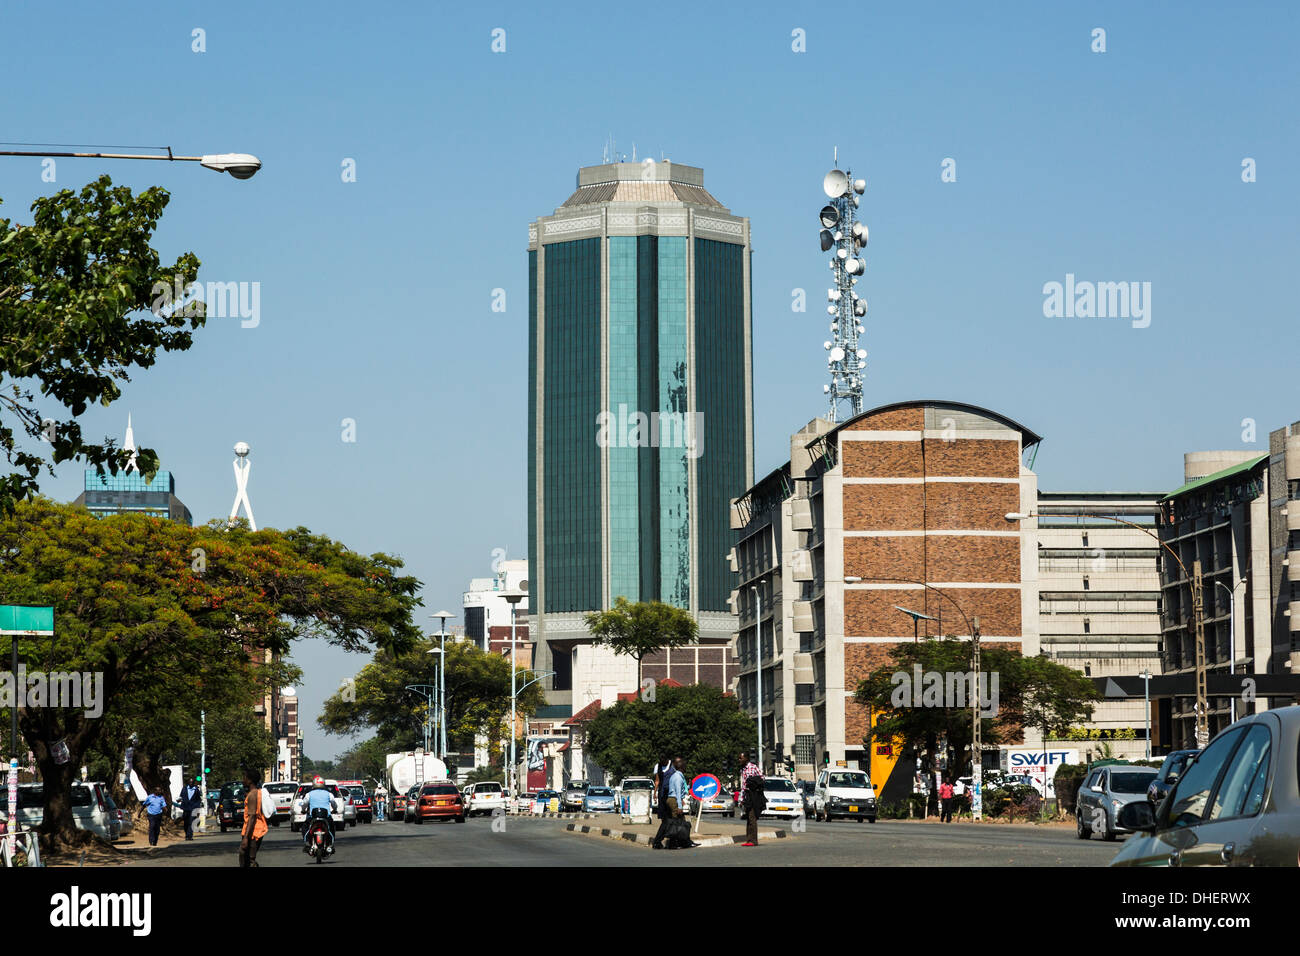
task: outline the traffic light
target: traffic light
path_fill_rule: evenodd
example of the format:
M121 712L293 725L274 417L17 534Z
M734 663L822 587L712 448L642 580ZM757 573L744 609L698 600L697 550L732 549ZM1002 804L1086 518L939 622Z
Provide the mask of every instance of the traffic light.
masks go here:
M830 755L828 750L823 751L823 763L828 766L830 762Z

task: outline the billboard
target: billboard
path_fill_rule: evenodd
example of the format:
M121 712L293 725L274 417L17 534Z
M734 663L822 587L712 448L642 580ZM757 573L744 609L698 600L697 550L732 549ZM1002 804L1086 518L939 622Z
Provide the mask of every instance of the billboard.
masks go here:
M1054 776L1061 765L1080 763L1079 752L1073 749L1032 747L1008 747L1001 751L1002 772L1010 776L1028 776L1041 786L1046 773L1046 796L1054 797Z

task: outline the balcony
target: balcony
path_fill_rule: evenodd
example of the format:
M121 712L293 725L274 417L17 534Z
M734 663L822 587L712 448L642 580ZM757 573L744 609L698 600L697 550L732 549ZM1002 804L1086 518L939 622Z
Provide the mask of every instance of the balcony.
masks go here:
M1294 551L1289 553L1287 569L1287 581L1300 581L1300 552Z
M792 529L796 531L809 531L813 530L811 503L808 498L790 498L791 510Z
M1300 631L1300 601L1293 601L1289 603L1287 613L1290 621L1288 629L1292 632Z
M810 633L814 631L814 620L812 602L808 601L793 601L792 605L793 617L793 630L798 633Z
M796 582L806 582L814 580L812 555L810 551L801 549L790 552L787 563L791 570L792 580Z
M1300 530L1300 501L1288 501L1286 520L1287 522L1287 530L1294 531Z

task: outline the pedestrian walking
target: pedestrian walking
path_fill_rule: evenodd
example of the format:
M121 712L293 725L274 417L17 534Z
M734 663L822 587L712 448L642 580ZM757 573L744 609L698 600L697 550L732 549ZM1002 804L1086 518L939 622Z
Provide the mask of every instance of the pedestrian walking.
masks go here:
M267 822L262 810L261 793L261 771L251 770L244 770L244 784L247 791L245 803L239 858L241 868L257 868L256 856L261 843L268 830Z
M742 805L746 822L746 839L742 846L756 846L758 841L758 826L759 818L766 808L766 799L763 787L763 778L760 774L754 773L745 778Z
M939 796L941 804L941 822L952 822L952 809L954 793L954 789L949 779L945 776L939 788Z
M663 839L667 831L669 822L673 818L668 806L668 781L672 768L669 758L665 754L657 761L654 770L654 791L656 798L656 813L661 822L658 830L652 841L652 848L663 849Z
M757 766L746 752L741 752L739 756L741 769L741 775L740 788L742 796L746 790L749 778L756 775L761 778L762 774Z
M376 790L374 795L376 804L377 814L377 820L381 822L385 820L387 792L382 783Z
M182 788L180 800L180 808L182 812L185 837L186 841L193 840L193 831L194 821L200 812L204 799L201 786L197 780Z
M151 794L146 798L145 805L148 823L148 841L150 846L156 846L164 813L167 805L162 786L156 786Z
M667 801L670 816L666 833L668 849L686 848L700 846L691 839L690 822L684 811L687 788L684 770L684 760L680 757L676 757L668 776Z

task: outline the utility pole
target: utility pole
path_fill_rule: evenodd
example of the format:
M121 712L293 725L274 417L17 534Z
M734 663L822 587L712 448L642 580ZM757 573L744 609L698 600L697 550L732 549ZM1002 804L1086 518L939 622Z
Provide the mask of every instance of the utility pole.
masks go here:
M762 686L763 650L761 635L761 621L762 607L761 594L757 586L750 586L755 595L756 601L756 640L757 662L756 678L757 696L758 738L758 759L757 764L760 774L763 773L764 758L763 745L763 709Z
M200 759L201 798L200 831L206 833L207 802L208 804L206 777L206 711L201 708L201 736Z
M973 692L972 783L971 807L973 820L978 821L982 819L982 759L980 683L980 642L979 617L975 616L973 620L972 636L973 650Z
M1197 747L1202 749L1209 743L1208 714L1207 676L1205 652L1205 640L1203 614L1203 595L1201 561L1195 560L1192 567L1192 578L1191 585L1195 646L1196 706L1196 727L1195 731Z

